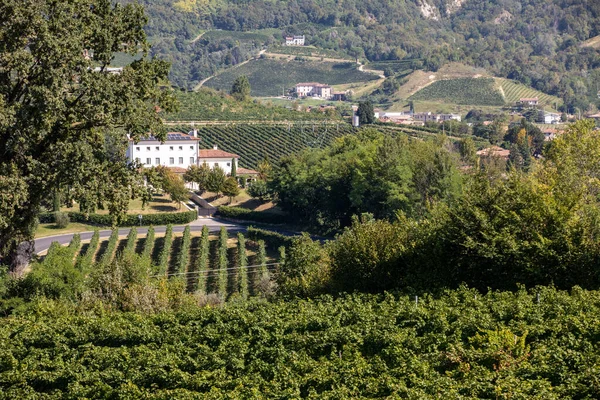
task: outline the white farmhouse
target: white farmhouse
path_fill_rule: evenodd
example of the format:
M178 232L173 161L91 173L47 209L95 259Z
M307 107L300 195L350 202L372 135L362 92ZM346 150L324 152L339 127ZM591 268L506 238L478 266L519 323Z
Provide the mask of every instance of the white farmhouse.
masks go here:
M207 165L212 168L219 166L227 175L231 174L232 167L232 163L234 162L237 170L239 166L238 162L239 160L239 156L235 154L226 152L222 150L218 149L218 145L214 145L212 149L200 149L198 153L198 165L201 165L206 162Z
M197 160L199 148L199 139L197 136L197 131L194 130L188 134L177 132L173 132L167 133L166 141L162 143L157 139L153 137L143 138L137 143L130 139L127 154L128 159L132 162L136 160L147 168L161 165L172 168L177 168L177 170L186 169L191 165L197 165Z
M539 111L539 120L543 121L544 124L556 124L561 122L561 114L543 111Z
M332 87L328 85L315 82L308 82L304 83L300 83L296 84L295 89L296 93L298 97L316 97L325 99L329 99L333 97L333 92Z
M444 122L442 121L454 120L460 122L461 120L461 116L458 114L439 114L438 116L438 120Z
M286 46L304 46L305 42L305 36L303 35L301 36L289 36L285 38L286 42Z

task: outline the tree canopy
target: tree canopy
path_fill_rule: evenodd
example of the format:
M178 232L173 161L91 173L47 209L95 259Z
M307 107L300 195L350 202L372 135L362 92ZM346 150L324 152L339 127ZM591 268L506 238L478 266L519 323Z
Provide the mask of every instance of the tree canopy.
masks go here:
M164 131L156 109L171 110L174 104L170 94L159 89L158 84L166 80L170 66L165 61L140 59L117 73L107 71L115 52L145 55L149 48L143 28L147 21L141 6L133 4L122 6L107 0L26 0L7 0L0 3L0 95L0 197L2 201L0 217L0 258L14 253L17 243L32 238L36 219L42 205L57 186L68 185L79 198L107 202L113 215L123 214L132 195L130 188L135 186L135 167L127 164L124 151L128 138L135 140L149 133L163 139Z

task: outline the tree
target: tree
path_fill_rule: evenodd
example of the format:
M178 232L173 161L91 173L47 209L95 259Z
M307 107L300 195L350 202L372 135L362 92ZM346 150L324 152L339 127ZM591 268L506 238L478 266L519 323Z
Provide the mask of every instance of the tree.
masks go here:
M458 141L459 152L462 160L466 165L471 165L475 163L477 157L475 144L472 138L465 138Z
M248 78L244 75L243 75L236 78L232 86L230 94L240 101L245 101L250 98L251 88Z
M207 180L206 189L217 194L218 197L222 191L227 178L222 168L215 166L209 173Z
M198 190L201 191L205 190L210 172L210 168L205 161L201 166L191 165L185 173L183 177L186 182L192 182L198 185Z
M115 75L106 72L115 52L146 55L149 48L143 28L147 22L141 6L133 4L123 6L108 0L70 0L25 2L18 0L0 1L0 12L3 22L0 26L0 149L0 196L3 200L0 212L0 258L16 267L17 244L33 239L35 223L41 204L54 189L66 185L72 186L76 199L91 202L102 200L117 219L124 215L134 186L138 185L137 168L128 167L125 155L127 133L132 140L138 140L150 132L162 140L165 132L155 106L167 111L173 110L174 98L169 91L159 89L158 84L166 81L169 68L168 62L142 57Z
M252 182L248 185L247 192L252 198L257 198L263 201L267 201L270 197L270 192L268 186L266 182L262 180L257 180Z
M357 114L358 115L360 124L372 124L375 120L374 113L374 109L372 104L369 100L365 102L361 102L358 107Z
M178 209L181 209L181 202L187 200L189 197L189 192L184 183L183 179L172 172L166 179L166 184L164 190L169 194L172 201L178 203Z
M273 169L271 164L268 158L265 158L257 164L257 171L259 174L258 176L260 180L266 181L269 177Z
M236 159L234 158L233 157L231 163L232 163L230 176L234 178L238 177L237 176L237 172Z
M232 177L228 177L224 183L222 188L223 194L229 197L229 199L230 204L235 196L239 195L240 191L238 184L236 179Z

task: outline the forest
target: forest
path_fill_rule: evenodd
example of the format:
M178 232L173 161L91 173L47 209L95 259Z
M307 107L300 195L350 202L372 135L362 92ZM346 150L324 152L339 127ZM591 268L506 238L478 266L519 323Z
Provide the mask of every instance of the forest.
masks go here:
M163 56L174 63L171 78L177 85L188 87L189 83L210 76L214 71L228 63L236 64L248 58L259 43L231 38L226 42L189 42L203 30L246 31L265 30L269 37L259 45L280 43L285 34L305 34L309 44L372 61L420 59L427 70L434 71L446 62L458 61L485 68L494 75L520 81L537 89L564 99L568 109L588 110L590 104L597 104L597 84L599 79L600 57L597 47L581 45L589 39L600 35L600 4L583 0L465 1L458 7L445 0L430 1L434 14L426 19L421 12L421 2L414 0L391 2L384 0L366 2L352 1L339 2L289 1L230 1L222 0L205 3L165 0L144 0L149 20L146 30L154 40L153 54Z

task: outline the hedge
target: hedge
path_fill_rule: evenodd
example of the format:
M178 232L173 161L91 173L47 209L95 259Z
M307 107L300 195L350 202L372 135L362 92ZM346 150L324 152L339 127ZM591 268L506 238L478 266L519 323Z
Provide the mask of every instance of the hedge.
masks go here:
M143 226L152 225L157 226L171 224L186 224L197 219L197 211L184 211L186 212L147 214L143 214L142 223ZM105 226L113 226L113 218L111 215L91 214L86 214L79 212L67 212L71 222L87 223ZM127 214L117 226L123 227L134 226L138 226L140 222L137 215L131 214ZM39 217L40 223L50 223L54 222L54 213L42 213Z
M272 231L256 228L250 226L247 230L247 238L257 243L259 240L263 240L273 248L277 249L282 246L287 247L292 244L293 236L286 236L280 233Z
M265 212L261 212L249 210L244 208L227 206L219 206L217 214L222 217L231 219L242 220L265 223L276 224L281 224L289 221L289 216Z

